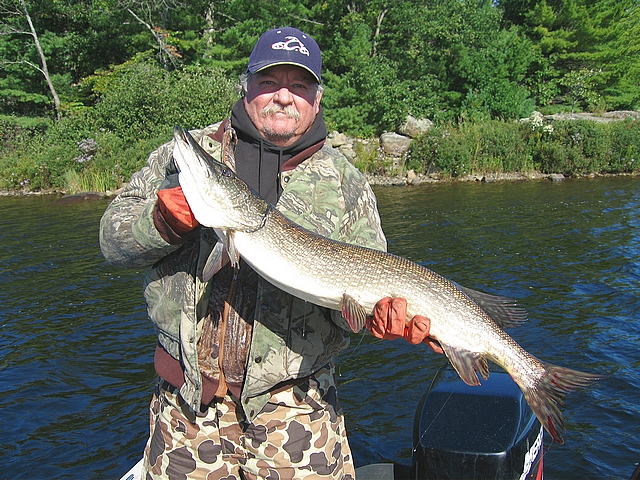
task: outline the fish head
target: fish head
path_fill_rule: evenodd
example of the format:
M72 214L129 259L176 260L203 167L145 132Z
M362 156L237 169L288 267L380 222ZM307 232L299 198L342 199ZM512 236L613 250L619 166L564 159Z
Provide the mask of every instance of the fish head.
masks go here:
M186 130L180 127L175 127L173 156L179 171L179 181L188 203L196 219L204 226L226 230L253 231L262 226L269 207L269 203L262 199L228 166L216 160L204 150Z

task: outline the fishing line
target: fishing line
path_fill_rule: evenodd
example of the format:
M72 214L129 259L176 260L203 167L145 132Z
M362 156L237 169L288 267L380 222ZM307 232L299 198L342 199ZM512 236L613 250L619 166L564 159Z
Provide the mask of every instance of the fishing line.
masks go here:
M364 338L366 333L366 329L363 329L362 334L359 336L361 337L359 341L355 347L353 347L351 352L349 354L337 367L337 373L340 378L341 374L341 370L342 366L346 364L355 353L360 346Z
M447 404L453 394L457 390L458 386L456 385L449 394L439 410L431 421L431 422L424 430L420 437L414 445L413 448L413 453L415 454L417 450L418 446L424 437L442 412L444 408Z

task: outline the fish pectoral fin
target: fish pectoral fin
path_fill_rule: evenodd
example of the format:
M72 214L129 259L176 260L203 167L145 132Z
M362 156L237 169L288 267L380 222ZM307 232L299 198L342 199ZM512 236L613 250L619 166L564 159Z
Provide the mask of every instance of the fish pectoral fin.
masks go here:
M211 279L225 264L229 262L229 256L226 250L226 246L222 241L218 241L209 255L203 269L202 277L205 282Z
M366 321L367 313L364 307L355 298L344 292L342 302L342 314L345 319L354 333L358 333L364 328Z
M480 382L476 373L479 373L484 380L488 379L489 375L488 363L484 354L461 349L450 345L442 344L443 350L456 371L465 383L470 386L479 386Z
M240 258L239 252L236 250L233 236L235 231L231 230L218 228L214 228L214 231L218 237L220 243L224 246L224 250L226 253L226 255L234 268L239 266L239 262ZM222 266L224 266L225 261Z
M234 150L237 143L237 136L235 130L231 126L230 122L224 127L222 146L222 153L221 157L223 162L236 173L236 166Z
M235 246L233 235L234 231L226 231L226 249L232 266L235 268L239 267L240 255Z

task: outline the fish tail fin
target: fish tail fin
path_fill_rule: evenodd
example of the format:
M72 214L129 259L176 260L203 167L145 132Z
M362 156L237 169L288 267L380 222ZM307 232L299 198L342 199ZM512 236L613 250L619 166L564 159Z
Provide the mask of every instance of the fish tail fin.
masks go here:
M534 413L556 443L564 444L561 432L565 432L564 419L560 409L564 406L564 399L569 392L577 388L586 387L603 376L578 371L550 364L543 364L545 368L545 373L539 380L536 386L523 389L525 398Z

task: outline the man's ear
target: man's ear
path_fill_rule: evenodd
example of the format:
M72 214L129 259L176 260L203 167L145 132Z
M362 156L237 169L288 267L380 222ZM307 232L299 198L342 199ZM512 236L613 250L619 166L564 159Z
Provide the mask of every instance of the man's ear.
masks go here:
M315 108L315 112L316 116L319 112L320 110L320 104L323 93L323 91L321 91L317 93L314 104Z

